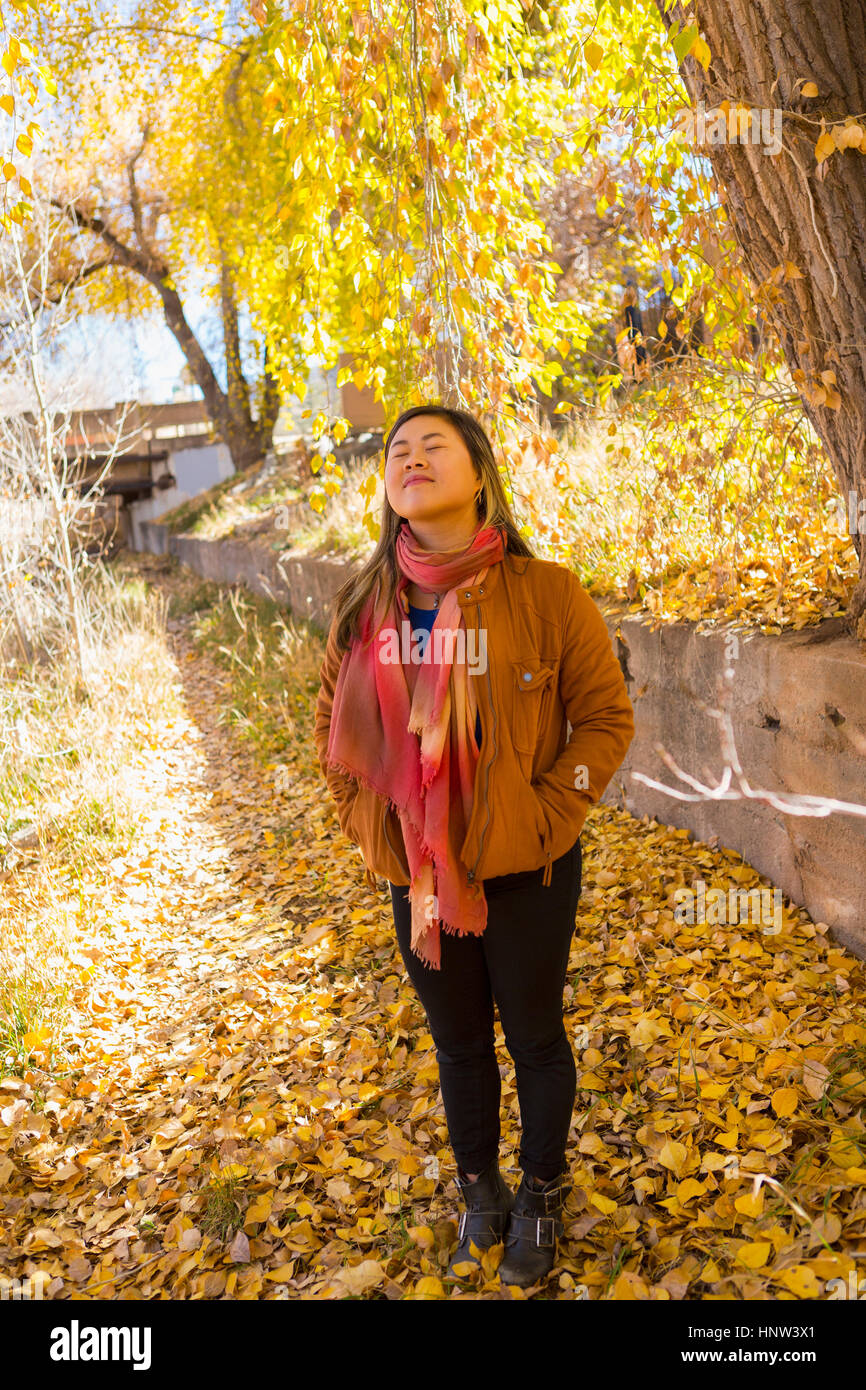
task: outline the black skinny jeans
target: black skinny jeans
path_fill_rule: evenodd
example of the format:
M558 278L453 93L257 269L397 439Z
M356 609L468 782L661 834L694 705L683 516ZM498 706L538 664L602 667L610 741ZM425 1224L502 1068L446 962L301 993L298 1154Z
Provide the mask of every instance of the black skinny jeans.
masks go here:
M576 1066L563 1021L563 993L582 875L582 850L579 836L572 848L553 862L550 886L542 886L543 869L488 879L484 884L489 916L482 936L449 934L440 928L441 971L430 969L411 950L411 909L407 886L390 885L396 933L405 968L424 1008L437 1053L441 1089L452 1149L462 1172L480 1173L499 1156L501 1079L494 1049L494 1001L498 1008L506 1045L514 1062L522 1131L519 1160L523 1172L546 1182L562 1173L576 1090Z

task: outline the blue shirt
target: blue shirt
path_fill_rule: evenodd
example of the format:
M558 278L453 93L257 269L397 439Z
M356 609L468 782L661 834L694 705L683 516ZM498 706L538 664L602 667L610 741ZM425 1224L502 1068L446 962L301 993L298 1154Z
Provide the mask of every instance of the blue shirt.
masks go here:
M431 633L438 609L423 609L409 603L409 615L413 633L417 629L423 629L427 634ZM476 715L475 738L476 744L480 749L481 736L480 710ZM423 655L429 637L424 637L419 644L420 654Z

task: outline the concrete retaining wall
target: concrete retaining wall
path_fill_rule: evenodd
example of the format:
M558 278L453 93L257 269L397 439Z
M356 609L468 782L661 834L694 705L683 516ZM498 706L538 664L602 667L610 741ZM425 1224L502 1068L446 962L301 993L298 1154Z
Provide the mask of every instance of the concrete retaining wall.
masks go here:
M823 796L866 805L866 648L846 636L822 640L822 629L776 636L728 631L697 633L691 623L652 628L638 617L605 616L622 667L636 715L636 735L626 759L607 789L604 800L733 850L819 921L828 922L834 936L860 958L866 958L866 818L839 813L823 818L796 816L752 800L683 803L631 778L635 771L683 791L690 791L664 764L653 745L661 743L680 768L709 786L717 783L724 769L719 724L706 710L718 707L725 668L731 668L730 713L738 758L751 788ZM244 585L279 602L325 631L332 598L354 567L345 561L312 558L299 552L274 553L243 543L171 535L159 522L141 525L144 547L156 553L170 553L207 579Z
M652 630L634 617L620 621L619 651L636 717L636 734L626 758L608 788L604 800L623 806L638 817L644 814L735 851L817 920L830 924L834 936L861 958L866 956L866 818L840 813L821 818L795 815L752 800L681 802L632 779L636 771L681 791L692 792L664 764L653 746L660 742L680 768L706 785L717 785L724 770L719 723L704 707L719 708L726 668L731 667L730 716L738 761L751 788L825 797L866 806L866 652L858 641L839 636L822 642L820 629L772 636L755 633L697 633L691 624L677 624Z
M160 522L145 522L140 525L142 548L156 554L170 554L204 578L222 583L237 583L290 608L293 613L326 631L332 597L352 571L345 561L311 557L303 552L286 551L272 552L266 548L232 540L210 540L188 535L174 535Z

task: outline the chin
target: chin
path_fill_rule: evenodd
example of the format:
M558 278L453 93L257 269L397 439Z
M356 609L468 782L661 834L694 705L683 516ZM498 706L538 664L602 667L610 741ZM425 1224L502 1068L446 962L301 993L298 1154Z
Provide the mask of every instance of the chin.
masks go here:
M439 509L427 506L421 498L404 495L400 500L400 505L397 509L404 518L408 520L417 519L422 520L437 514ZM409 495L416 489L408 489Z

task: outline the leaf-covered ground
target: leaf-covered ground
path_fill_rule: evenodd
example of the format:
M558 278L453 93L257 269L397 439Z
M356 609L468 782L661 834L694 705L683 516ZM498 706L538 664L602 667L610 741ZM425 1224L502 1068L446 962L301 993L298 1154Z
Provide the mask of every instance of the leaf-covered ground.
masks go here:
M70 944L75 971L62 1068L42 1066L38 1036L29 1063L0 1080L0 1275L41 1277L53 1298L434 1298L795 1299L827 1295L826 1281L849 1274L866 1239L866 1044L864 967L801 910L786 903L778 935L755 925L679 925L673 915L675 889L698 879L724 888L769 885L732 854L689 841L689 836L602 806L591 811L584 837L584 882L568 975L566 1021L578 1064L579 1088L567 1158L573 1182L557 1264L548 1279L528 1292L500 1285L493 1251L483 1271L459 1281L445 1279L459 1210L432 1040L396 949L386 888L368 890L359 851L342 837L310 747L311 683L275 712L267 680L291 689L291 671L274 672L275 652L259 645L259 667L242 643L207 644L195 612L168 634L178 699L149 713L146 748L126 770L138 821L130 849L77 887L86 903ZM516 1188L519 1135L514 1070L496 1023L502 1080L502 1170ZM24 876L4 885L10 895L27 892ZM154 579L165 589L181 582L173 572Z

